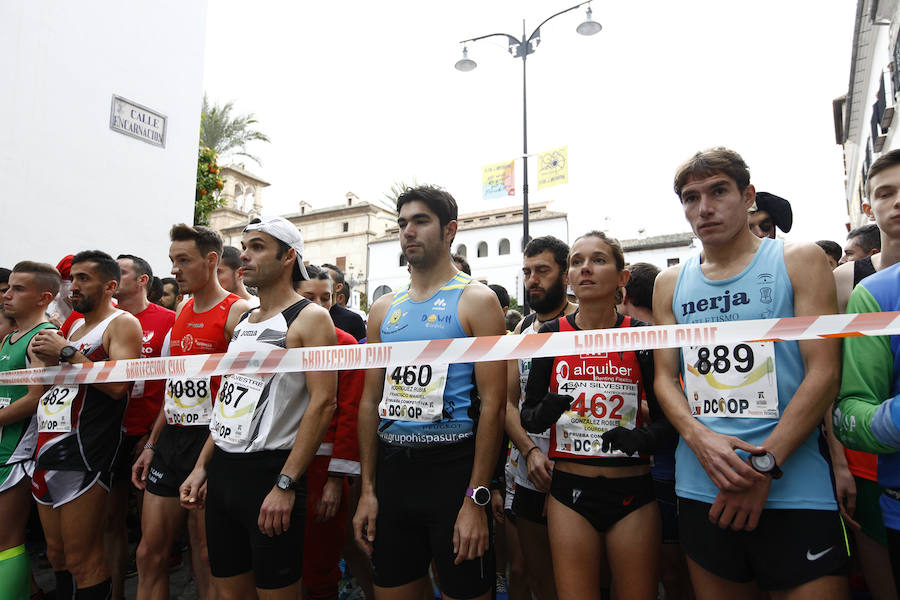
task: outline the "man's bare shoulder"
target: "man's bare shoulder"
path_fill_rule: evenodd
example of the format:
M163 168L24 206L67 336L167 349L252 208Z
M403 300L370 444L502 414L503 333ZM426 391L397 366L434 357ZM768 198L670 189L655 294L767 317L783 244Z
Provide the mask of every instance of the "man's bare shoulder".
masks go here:
M827 265L827 256L823 250L818 245L808 242L791 242L785 241L784 246L784 256L786 264L789 268L794 265L809 265L812 260L814 265L816 261Z
M680 273L682 267L681 263L667 268L659 273L655 279L654 290L659 289L662 285L662 289L674 288Z
M486 307L495 304L499 307L499 301L495 292L484 284L476 280L472 280L465 287L460 298L460 302L465 304L467 308L471 306Z

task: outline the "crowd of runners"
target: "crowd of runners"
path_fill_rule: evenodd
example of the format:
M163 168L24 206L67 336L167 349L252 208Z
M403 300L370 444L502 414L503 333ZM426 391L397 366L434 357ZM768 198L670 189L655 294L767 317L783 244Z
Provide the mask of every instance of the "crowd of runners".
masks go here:
M47 386L0 385L0 600L39 597L24 543L30 512L37 510L59 599L123 598L129 555L126 523L130 498L137 498L141 535L135 557L139 599L169 598L169 566L185 535L200 599L338 598L342 571L358 583L360 596L390 600L493 598L500 590L512 599L837 599L850 598L851 581L878 599L897 599L900 562L900 336L706 345L453 364L392 365L385 369L316 371ZM675 171L674 190L702 251L665 271L645 263L629 264L620 243L604 231L586 231L569 244L550 235L529 240L521 271L532 313L510 322L509 295L472 278L464 258L451 255L458 217L454 197L436 186L409 187L397 199L400 246L409 268L409 284L374 301L366 320L346 307L347 283L337 266L304 264L302 234L280 216L255 218L244 228L239 251L207 227L175 224L168 233L172 278L158 279L142 257L86 249L58 262L20 261L1 278L0 371L101 361L321 346L606 329L900 310L900 150L882 155L869 169L864 209L875 223L851 232L844 252L835 242L797 243L775 239L776 228L789 231L793 217L786 200L755 190L742 157L717 147L695 154Z

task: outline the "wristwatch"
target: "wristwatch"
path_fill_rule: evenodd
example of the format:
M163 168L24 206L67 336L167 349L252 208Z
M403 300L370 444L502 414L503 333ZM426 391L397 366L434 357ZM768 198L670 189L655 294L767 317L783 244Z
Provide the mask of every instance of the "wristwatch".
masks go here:
M466 497L472 498L476 505L484 507L490 502L491 496L491 491L486 487L480 486L473 489L469 487L466 492Z
M77 350L73 345L67 345L62 347L59 354L59 358L60 362L67 362L76 354Z
M765 452L750 455L750 464L753 469L760 473L768 475L775 479L780 479L783 473L777 464L774 456L770 452L766 451Z
M291 477L285 474L280 474L276 480L276 487L283 491L296 490L295 483Z

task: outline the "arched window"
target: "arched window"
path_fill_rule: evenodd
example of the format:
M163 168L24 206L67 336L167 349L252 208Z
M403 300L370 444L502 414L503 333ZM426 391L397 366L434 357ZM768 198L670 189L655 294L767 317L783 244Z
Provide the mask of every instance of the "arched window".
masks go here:
M379 298L385 294L392 291L390 287L386 285L381 285L376 288L373 294L372 302L376 301Z
M478 243L477 250L477 257L486 257L488 254L488 247L487 243L482 241Z
M400 254L399 259L399 267L403 267L407 266L407 260L405 256L406 255Z
M504 238L499 241L499 248L498 255L506 255L510 254L510 243L508 239Z
M240 184L235 184L234 193L234 208L239 210L243 210L244 194L244 190Z
M467 249L465 245L464 244L460 244L457 248L456 253L464 257L468 256L467 255Z

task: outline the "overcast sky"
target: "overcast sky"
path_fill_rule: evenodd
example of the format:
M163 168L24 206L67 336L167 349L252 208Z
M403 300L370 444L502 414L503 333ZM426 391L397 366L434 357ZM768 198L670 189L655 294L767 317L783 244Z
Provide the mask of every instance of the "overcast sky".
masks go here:
M678 164L697 150L722 144L740 152L748 163L756 188L786 197L794 207L794 227L787 239L814 241L825 237L843 243L846 218L841 150L835 143L831 101L847 91L856 2L849 0L758 0L752 3L715 0L650 0L641 2L593 2L594 18L604 26L599 34L585 38L574 31L585 15L582 9L555 18L541 28L542 43L528 59L528 141L530 154L568 145L570 183L537 192L536 158L530 158L530 202L551 201L556 209L568 211L572 238L591 228L602 228L621 238L688 231L671 183ZM481 166L522 155L522 62L508 55L501 37L469 44L469 54L479 68L466 74L452 68L461 55L460 40L494 32L522 35L522 18L529 33L545 18L576 3L571 0L427 0L312 2L209 0L204 86L212 101L234 100L238 112L253 112L273 142L250 147L263 163L246 167L273 184L263 194L265 213L294 213L302 199L318 208L341 203L349 190L368 201L381 199L395 181L437 183L454 194L463 212L521 204L521 198L481 201ZM516 161L517 195L521 191L522 164Z

